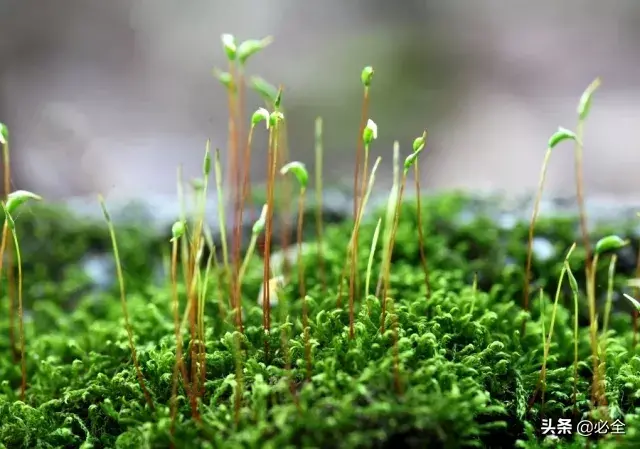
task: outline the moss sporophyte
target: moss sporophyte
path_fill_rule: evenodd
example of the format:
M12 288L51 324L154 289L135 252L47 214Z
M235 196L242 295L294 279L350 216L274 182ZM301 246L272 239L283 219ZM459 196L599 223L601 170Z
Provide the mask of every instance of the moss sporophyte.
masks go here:
M582 179L583 128L599 79L590 85L579 102L577 131L560 128L549 140L531 217L516 215L513 224L505 226L500 202L454 193L420 198L420 156L427 148L427 131L417 130L413 142L397 142L369 167L370 148L377 144L378 126L368 115L374 68L364 67L360 80L364 91L358 139L354 144L355 173L346 213L329 223L333 205L323 195L323 120L318 118L313 129L315 168L311 178L305 165L288 157L287 118L282 89L245 72L252 56L272 43L270 38L240 42L228 33L220 38L229 69L213 71L228 93L229 141L227 148L205 146L201 176L187 190L179 167L177 187L180 210L165 234L152 233L149 226L118 221L99 197L106 227L26 191L10 191L9 130L0 125L5 181L0 267L3 311L0 324L0 448L223 448L304 447L368 448L405 447L434 448L640 447L640 356L635 346L639 280L637 220L603 223L588 230ZM564 139L576 143L577 209L571 216L542 214L543 186L551 152ZM252 193L248 170L257 156L250 151L258 140L265 148L266 190ZM112 283L98 288L83 264L87 256L107 258ZM375 188L376 172L385 161L392 162L394 181L383 208ZM244 124L246 88L255 90L265 102ZM210 176L214 176L216 215L209 213ZM406 184L411 171L415 179L415 195ZM541 241L553 256L542 254ZM223 174L223 156L230 171ZM343 289L350 291L343 305Z

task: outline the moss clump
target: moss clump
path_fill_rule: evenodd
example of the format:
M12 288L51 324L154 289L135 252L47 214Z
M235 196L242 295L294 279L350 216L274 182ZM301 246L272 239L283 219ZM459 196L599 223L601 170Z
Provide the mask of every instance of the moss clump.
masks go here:
M556 443L540 434L542 418L578 420L589 414L591 367L588 328L579 329L580 366L575 407L573 401L573 335L570 293L558 311L547 369L545 402L527 407L538 382L542 361L542 322L549 328L551 305L547 295L544 317L536 295L528 318L520 306L526 244L527 222L506 231L487 215L462 222L460 216L472 207L470 200L458 194L426 200L423 217L431 270L432 297L426 298L415 233L416 209L412 203L403 205L391 277L386 332L380 335L381 300L373 297L358 300L355 339L349 340L347 311L336 307L338 285L346 255L347 237L353 223L334 224L325 230L328 292L324 293L314 270L306 270L312 353L312 382L306 383L303 332L295 276L279 296L290 299L288 317L283 321L276 306L266 354L261 309L254 301L262 279L262 265L257 259L249 267L243 288L244 334L240 336L243 373L242 401L237 421L234 412L236 334L232 319L219 313L229 298L218 293L215 275L205 304L206 386L200 407L200 420L193 420L184 388L179 389L179 410L174 434L175 448L308 447L364 448L381 447L451 448L466 447L537 447ZM30 318L26 325L28 381L26 402L17 401L21 368L11 359L6 312L0 317L0 443L7 448L170 448L170 399L176 350L169 285L148 283L149 267L161 261L157 255L167 240L149 251L140 252L142 229L119 229L121 255L127 270L128 302L139 362L156 406L155 413L147 407L133 366L116 290L81 296L72 311L68 305L68 290L43 274L60 266L79 279L81 268L67 255L66 239L57 240L64 230L51 214L46 220L38 210L38 221L26 215L16 221L33 269L24 276L28 286L46 293L30 304ZM601 437L589 447L635 447L640 441L638 394L640 390L640 354L633 348L628 314L615 314L606 348L606 391L611 417L625 420L625 435ZM563 253L576 238L576 218L544 219L538 227ZM534 261L535 274L550 291L555 290L562 255L551 261ZM104 227L87 223L90 233L77 234L76 248L107 247L109 238ZM359 254L366 259L376 222L366 221L361 228ZM280 339L283 326L288 330L291 371L287 373ZM569 436L560 438L562 447L587 447L587 438ZM313 266L317 255L312 249L305 256L306 266ZM577 251L572 263L577 276L582 255ZM479 289L470 287L474 272L478 274ZM39 258L29 245L52 257ZM527 318L527 331L523 337L519 329ZM184 354L191 342L184 332ZM396 371L403 391L397 392ZM381 264L374 263L376 279Z

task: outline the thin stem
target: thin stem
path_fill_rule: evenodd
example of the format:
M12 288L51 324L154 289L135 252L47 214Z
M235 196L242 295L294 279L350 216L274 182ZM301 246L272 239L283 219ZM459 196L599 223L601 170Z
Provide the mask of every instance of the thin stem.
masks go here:
M593 257L587 285L588 289L588 297L590 320L590 335L593 363L592 396L592 402L595 407L602 406L606 406L606 399L604 392L603 379L601 379L599 365L599 350L597 334L596 302L595 299L596 289L596 278L599 256L597 252Z
M251 126L244 148L243 161L243 167L240 166L237 153L239 144L242 138L242 132L245 84L243 66L239 65L237 76L237 85L236 124L234 131L232 148L234 149L232 170L233 214L234 214L232 244L234 276L230 279L232 303L235 311L236 327L243 331L241 311L241 287L238 281L238 274L240 267L240 257L242 234L241 235L245 197L249 181L251 142L253 131L253 126Z
M311 365L311 347L307 330L309 321L308 316L308 306L306 298L305 277L305 265L303 260L302 247L303 220L304 216L304 208L306 189L302 187L300 194L299 201L297 231L298 255L298 269L299 295L302 300L303 314L304 339L306 368L306 379L309 383L311 379L312 366Z
M323 125L322 118L318 117L315 122L315 172L316 206L316 221L318 248L319 272L323 293L327 293L326 277L324 255L323 232L323 211L322 207L323 195L322 185L323 159L323 144L322 140L323 130Z
M16 350L15 333L15 320L14 303L15 293L13 288L14 282L13 259L14 255L11 246L11 241L7 241L7 230L3 230L3 243L0 252L0 259L4 259L5 250L8 242L9 251L7 259L8 264L8 268L7 272L8 276L9 324L9 343L14 361L17 361L18 355ZM4 172L4 191L5 201L8 197L11 190L11 171L9 143L5 141L2 146L2 152ZM0 272L2 262L0 260Z
M225 201L223 193L223 184L222 171L220 159L220 149L216 148L214 152L214 171L215 175L218 205L220 209L218 215L223 255L223 261L224 269L228 282L229 280L230 269L229 260L229 254L228 250L226 228L225 205Z
M9 293L9 338L10 346L13 356L15 362L19 356L16 346L15 337L15 315L14 310L13 295ZM2 272L4 257L4 255L8 245L11 250L11 240L8 239L9 229L7 221L5 218L2 234L2 240L0 244L0 273ZM11 284L10 279L8 287L10 288Z
M174 434L176 414L177 414L177 399L178 379L179 369L182 370L183 383L188 397L191 396L187 373L182 358L182 339L180 326L179 305L179 301L177 285L177 259L179 243L177 239L172 242L171 269L172 301L173 305L174 324L174 328L176 340L176 360L174 365L171 400L171 435Z
M356 219L359 213L359 200L363 199L366 186L366 178L368 155L368 145L364 144L363 138L363 134L366 124L368 114L369 92L369 88L365 85L361 113L361 118L357 142L356 159L354 170L353 201L353 214ZM353 237L354 241L352 247L351 266L349 286L349 295L350 311L353 307L357 271L358 230L356 230ZM364 148L364 158L363 179L360 191L358 191L358 180L360 169L360 159Z
M579 209L580 223L581 232L585 251L585 266L587 270L586 274L588 274L588 267L590 266L591 258L591 253L588 230L587 227L587 219L586 210L584 202L583 160L583 144L584 122L579 119L576 129L576 134L577 138L575 144L575 170L577 197Z
M523 293L524 291L523 302L523 307L525 311L529 311L529 295L531 270L533 250L533 241L536 221L538 216L540 203L548 165L552 150L551 148L548 148L545 154L540 176L539 184L532 215L529 229L526 266L524 280ZM526 318L522 323L521 335L524 336L526 328Z
M258 238L258 234L253 234L250 241L249 246L244 258L243 262L239 270L238 275L238 283L241 285L243 279L247 268L250 261L254 253Z
M423 234L422 208L421 203L420 172L419 174L419 159L414 162L414 176L416 192L417 208L417 220L419 244L420 257L425 279L426 297L429 298L431 294L431 290L428 265L425 253L425 242Z
M267 189L267 215L265 235L264 265L263 278L264 293L265 297L262 305L263 309L263 326L265 334L265 338L264 342L265 348L265 355L268 360L269 354L269 345L268 336L270 332L270 295L269 280L271 271L270 268L270 253L272 241L273 224L274 185L277 160L278 141L277 136L278 124L277 121L271 128L269 135L268 166Z
M134 365L139 383L149 407L152 411L155 410L154 404L150 394L146 387L143 375L138 361L137 354L133 339L133 331L130 322L127 305L124 279L114 227L106 208L103 197L100 195L98 198L103 211L110 234L113 250L120 293L121 304L130 348Z
M18 270L18 304L19 326L20 351L21 367L21 383L20 396L22 401L25 402L26 387L27 383L26 360L26 351L24 327L23 302L23 279L21 255L16 232L15 229L11 229L16 255Z
M291 209L293 190L291 180L287 177L282 180L282 194L279 198L282 204L281 223L281 248L288 248L291 238ZM276 170L279 170L284 164L288 157L287 136L287 122L282 122L279 126L278 132L279 146L276 156ZM285 251L283 261L283 274L288 280L291 268L289 259Z
M403 194L405 189L406 179L406 173L404 173L402 179L395 210L395 215L388 246L386 262L384 269L384 278L382 294L382 298L385 298L389 290L390 279L391 262L395 240L397 230L398 226ZM386 306L386 301L383 301L383 308L381 318L381 333L384 334L385 330Z

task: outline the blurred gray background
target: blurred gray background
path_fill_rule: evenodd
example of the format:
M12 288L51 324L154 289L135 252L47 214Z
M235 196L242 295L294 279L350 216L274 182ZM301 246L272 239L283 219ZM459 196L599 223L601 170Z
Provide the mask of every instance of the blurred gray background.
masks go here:
M587 195L636 196L640 191L638 134L640 125L640 2L625 0L605 2L594 0L537 1L470 0L325 0L321 2L282 0L264 2L245 0L0 0L0 120L11 126L15 187L31 189L52 200L101 192L109 199L175 192L175 167L182 162L187 176L197 176L207 138L224 150L227 142L227 94L211 74L214 67L227 69L219 38L222 33L233 33L240 40L273 36L274 44L249 62L248 72L284 86L291 156L313 166L313 126L316 115L325 118L325 183L351 183L362 93L359 77L363 66L372 65L376 71L371 93L371 116L380 128L372 153L383 156L379 187L389 183L392 141L399 140L405 156L414 138L429 129L428 155L421 159L424 189L463 188L521 193L535 188L548 137L560 126L575 128L577 102L584 88L598 75L604 83L596 95L585 138ZM553 155L547 187L559 194L573 195L573 146L565 144ZM264 179L266 133L260 132L255 140L252 176L257 183ZM248 114L263 104L256 95L248 98Z

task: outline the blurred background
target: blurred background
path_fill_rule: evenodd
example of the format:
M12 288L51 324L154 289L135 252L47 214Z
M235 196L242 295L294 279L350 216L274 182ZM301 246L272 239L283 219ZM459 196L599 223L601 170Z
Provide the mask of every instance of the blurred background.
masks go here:
M588 195L636 196L640 191L638 134L640 115L640 3L630 0L603 3L596 0L537 1L465 0L324 0L320 2L284 0L256 1L189 0L0 0L0 120L10 125L16 187L31 189L53 200L101 192L108 198L131 198L175 192L176 165L183 164L187 176L198 176L206 139L224 150L227 144L227 93L212 75L213 67L227 68L220 41L221 33L232 33L240 40L273 36L274 44L249 62L248 73L284 86L291 157L313 166L313 130L315 116L323 116L325 128L325 183L351 184L362 99L360 71L369 64L376 70L371 93L370 117L379 125L379 136L371 152L384 157L378 187L382 188L390 182L392 142L399 139L403 155L408 154L412 141L426 128L429 132L428 151L421 161L424 188L429 190L458 188L523 193L536 188L547 139L560 126L575 128L577 103L584 88L597 76L603 77L585 133L585 176ZM573 195L573 147L566 143L553 156L547 187L559 195ZM265 178L266 133L262 132L255 139L252 177L257 183ZM263 105L257 96L248 97L248 113Z

